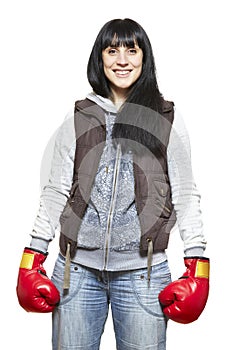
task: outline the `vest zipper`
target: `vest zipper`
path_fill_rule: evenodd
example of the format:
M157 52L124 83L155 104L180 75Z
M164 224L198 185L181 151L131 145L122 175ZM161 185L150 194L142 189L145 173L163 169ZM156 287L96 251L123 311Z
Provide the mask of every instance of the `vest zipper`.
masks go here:
M109 213L107 223L106 235L105 246L104 268L105 271L107 267L108 254L109 248L109 246L110 234L112 221L115 204L116 195L117 191L116 192L117 187L119 171L120 158L121 148L119 144L117 147L116 157L116 161L114 169L113 183L112 194L110 205Z

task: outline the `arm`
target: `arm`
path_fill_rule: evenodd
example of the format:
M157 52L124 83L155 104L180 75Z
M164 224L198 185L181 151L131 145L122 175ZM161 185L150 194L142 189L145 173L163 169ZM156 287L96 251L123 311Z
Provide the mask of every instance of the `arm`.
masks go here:
M172 194L172 201L174 205L174 209L176 213L178 226L181 237L184 243L184 252L186 256L202 256L206 246L206 240L204 236L202 219L200 205L200 195L195 183L192 170L190 145L189 136L182 118L180 114L175 111L175 114L173 126L170 136L167 154L168 156L168 168Z
M75 147L75 135L73 115L68 115L63 123L58 130L55 141L49 180L47 185L42 190L39 209L34 223L31 235L32 237L30 247L46 253L50 241L54 238L56 230L59 230L59 219L68 197L72 182Z
M200 206L200 195L197 190L196 185L193 178L191 162L189 137L181 116L176 114L172 131L170 137L168 151L168 160L169 174L172 191L172 199L177 218L178 225L181 237L183 239L185 256L184 261L186 270L182 277L171 283L163 290L159 293L159 299L165 315L174 321L181 323L189 323L197 320L204 308L208 299L209 287L209 259L202 256L206 246L206 241L203 233L203 229Z
M56 137L51 166L51 170L48 183L42 191L39 210L34 225L32 233L32 238L30 248L25 248L23 253L18 275L17 289L17 294L20 305L27 311L34 312L52 312L58 304L60 299L59 292L54 284L47 276L43 264L47 256L48 245L55 235L55 231L58 227L60 215L63 209L67 199L71 185L73 169L74 148L75 143L73 117L66 119L59 129Z

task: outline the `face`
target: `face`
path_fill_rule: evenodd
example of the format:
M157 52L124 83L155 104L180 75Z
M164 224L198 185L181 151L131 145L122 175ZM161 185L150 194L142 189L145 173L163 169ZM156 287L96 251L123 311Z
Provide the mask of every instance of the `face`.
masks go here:
M110 47L110 46L103 50L102 55L104 71L105 75L109 81L113 96L115 101L126 98L128 92L133 83L138 79L142 71L143 55L142 49L136 45L132 48L122 46L118 47Z

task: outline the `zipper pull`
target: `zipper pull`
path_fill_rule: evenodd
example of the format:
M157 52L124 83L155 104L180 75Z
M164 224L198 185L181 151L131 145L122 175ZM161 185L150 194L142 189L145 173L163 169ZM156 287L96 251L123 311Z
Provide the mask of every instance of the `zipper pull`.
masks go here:
M108 166L105 167L106 173L108 173Z

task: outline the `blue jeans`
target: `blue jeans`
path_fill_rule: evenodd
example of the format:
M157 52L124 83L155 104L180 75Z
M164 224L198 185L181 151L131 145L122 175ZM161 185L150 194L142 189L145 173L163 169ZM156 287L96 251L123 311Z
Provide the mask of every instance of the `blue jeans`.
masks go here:
M121 350L166 350L166 329L167 321L162 312L158 299L158 294L165 286L171 282L171 277L167 261L161 263L152 267L150 284L148 284L147 275L147 269L140 269L131 271L115 272L104 272L71 263L70 289L63 292L62 287L65 262L63 257L59 255L54 268L52 279L59 290L61 295L61 301L59 306L55 310L53 314L53 350L98 350L108 313L109 305L111 305L112 316L116 341L116 349Z

